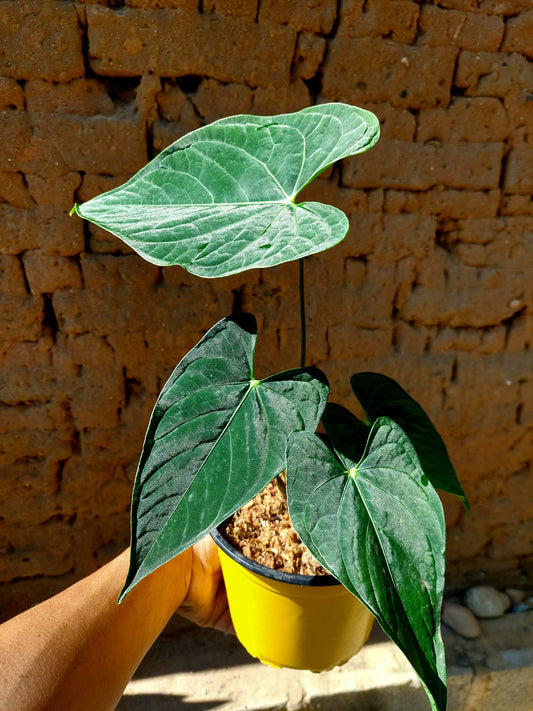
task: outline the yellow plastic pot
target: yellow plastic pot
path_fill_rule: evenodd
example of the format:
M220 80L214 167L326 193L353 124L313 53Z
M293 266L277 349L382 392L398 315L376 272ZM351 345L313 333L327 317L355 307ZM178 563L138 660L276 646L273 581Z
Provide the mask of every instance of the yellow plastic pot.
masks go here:
M272 666L311 670L315 672L324 671L345 663L360 650L370 634L374 618L368 610L332 576L311 576L290 574L268 568L252 561L234 549L217 529L211 534L218 546L231 615L238 639L251 655Z

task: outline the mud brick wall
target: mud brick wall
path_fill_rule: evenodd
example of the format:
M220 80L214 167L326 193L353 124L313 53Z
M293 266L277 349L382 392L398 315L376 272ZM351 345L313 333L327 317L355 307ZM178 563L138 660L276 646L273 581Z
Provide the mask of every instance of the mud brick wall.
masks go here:
M333 400L353 406L348 380L351 373L368 368L390 374L419 399L442 433L473 507L470 516L447 497L449 587L482 580L520 585L530 574L533 550L531 462L533 458L533 11L530 0L340 0L16 0L0 0L0 603L5 617L83 576L127 545L130 492L146 426L159 389L179 360L216 321L240 307L258 315L257 377L298 364L297 264L215 280L198 280L179 268L161 269L147 264L110 235L68 214L71 206L119 184L165 146L192 129L232 113L282 113L325 101L345 101L374 110L382 122L382 140L372 151L335 167L308 189L308 196L331 202L349 213L352 227L343 244L306 261L309 362L322 367L330 379Z

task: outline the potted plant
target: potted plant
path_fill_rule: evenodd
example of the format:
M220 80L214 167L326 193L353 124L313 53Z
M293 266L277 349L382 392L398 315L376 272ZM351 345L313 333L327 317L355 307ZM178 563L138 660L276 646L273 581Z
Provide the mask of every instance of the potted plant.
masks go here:
M121 599L146 575L212 531L285 470L289 511L295 530L319 563L366 609L407 656L424 685L433 709L441 711L446 707L446 675L444 653L439 627L444 581L445 523L436 487L466 500L439 435L419 405L395 381L373 372L352 375L351 386L366 414L363 422L341 406L327 403L328 387L325 376L315 368L305 366L305 336L302 340L302 367L258 380L253 375L256 323L250 314L234 314L214 325L178 365L161 391L150 420L133 489L131 520L131 565ZM295 113L269 117L239 116L226 118L196 130L172 144L122 186L73 208L77 214L113 232L152 264L180 266L200 277L219 277L299 259L303 315L303 258L338 244L349 229L345 214L330 205L294 202L304 186L337 160L367 150L379 139L379 122L372 113L344 104L322 104ZM321 420L325 433L315 434Z

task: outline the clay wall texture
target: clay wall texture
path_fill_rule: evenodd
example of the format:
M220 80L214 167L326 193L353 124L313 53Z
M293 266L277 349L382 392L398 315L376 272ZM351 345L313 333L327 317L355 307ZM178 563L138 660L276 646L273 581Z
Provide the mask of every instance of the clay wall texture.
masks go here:
M533 13L530 0L340 0L16 0L0 0L0 597L3 618L72 583L127 545L130 492L148 418L160 388L179 360L214 323L240 306L258 317L257 377L299 364L297 263L216 280L200 280L177 268L149 266L111 235L68 214L72 206L121 183L170 142L208 122L235 113L271 114L297 110L316 102L343 101L374 110L382 122L382 140L368 153L341 163L307 189L307 195L346 210L352 225L342 244L306 261L309 362L322 368L330 380L333 400L353 407L348 376L359 370L377 370L394 377L420 401L441 432L473 508L470 516L447 496L449 586L454 589L478 580L520 585L532 571L533 543L531 464L533 453Z

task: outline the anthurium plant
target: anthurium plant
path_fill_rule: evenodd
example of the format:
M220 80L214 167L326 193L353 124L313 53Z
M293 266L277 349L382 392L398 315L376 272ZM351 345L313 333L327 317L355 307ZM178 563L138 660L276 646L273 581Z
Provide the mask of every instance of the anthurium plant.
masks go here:
M366 415L364 422L343 407L328 402L328 381L318 369L304 366L257 380L253 368L257 324L252 314L236 313L215 324L178 365L161 392L151 416L134 485L131 513L131 564L121 599L144 577L214 529L286 469L286 494L294 528L318 561L371 611L382 628L407 656L422 681L434 711L446 708L446 671L440 624L445 568L445 522L436 487L466 500L441 439L421 407L392 379L374 372L352 375L351 386ZM297 196L310 181L336 161L371 148L379 137L379 122L372 113L343 103L317 105L295 113L268 117L243 115L222 119L186 135L158 155L124 185L73 208L77 214L111 231L147 260L158 265L177 265L200 277L219 277L299 259L301 277L304 257L332 247L346 236L349 221L338 208L314 202L297 202ZM321 420L324 432L315 434Z

